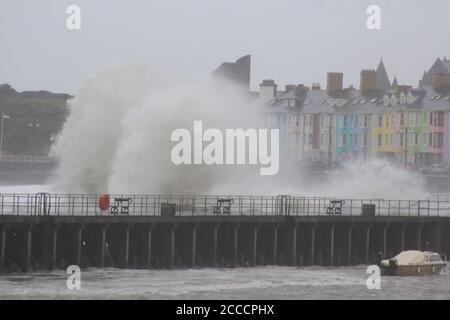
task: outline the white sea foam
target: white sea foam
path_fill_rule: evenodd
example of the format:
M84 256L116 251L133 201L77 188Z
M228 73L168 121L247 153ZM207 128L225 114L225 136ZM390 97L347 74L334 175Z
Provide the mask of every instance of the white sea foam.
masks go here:
M73 192L96 193L100 192L149 194L156 193L263 194L270 195L281 194L396 199L408 199L427 198L421 177L392 166L387 161L377 160L350 164L340 171L328 174L324 173L314 179L300 172L297 165L282 163L279 175L260 177L257 166L243 165L239 166L175 165L170 161L170 151L174 144L170 139L171 132L177 128L192 128L194 120L202 120L206 127L221 128L257 128L260 124L261 110L247 101L238 89L225 82L199 81L195 83L182 83L176 79L167 79L142 66L123 66L103 70L83 82L70 105L71 113L52 151L59 160L59 166L52 185L55 192Z
M41 272L26 274L5 275L0 278L0 299L218 299L222 300L233 299L243 300L248 299L449 299L447 274L430 277L382 277L381 290L368 290L366 286L366 267L325 268L321 267L306 267L302 268L269 266L266 267L225 269L151 270L95 269L81 270L81 290L67 290L65 286L67 277L64 271Z

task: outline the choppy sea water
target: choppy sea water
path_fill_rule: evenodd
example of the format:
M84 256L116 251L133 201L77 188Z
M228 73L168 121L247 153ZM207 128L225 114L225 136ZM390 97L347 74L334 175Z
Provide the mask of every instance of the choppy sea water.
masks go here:
M270 266L266 267L223 269L150 270L96 269L81 270L81 290L70 290L66 288L66 277L65 271L41 272L0 276L0 299L218 299L222 300L231 299L243 300L248 299L446 299L450 299L450 275L447 271L435 276L409 277L381 277L381 289L369 290L366 285L367 274L365 266L350 268L334 268L312 267L302 268Z

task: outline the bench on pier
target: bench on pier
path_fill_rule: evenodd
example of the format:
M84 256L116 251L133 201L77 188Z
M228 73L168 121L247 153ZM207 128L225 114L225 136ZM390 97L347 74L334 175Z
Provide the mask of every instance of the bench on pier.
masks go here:
M345 201L343 200L331 200L329 205L327 208L326 213L330 215L338 215L342 214L342 207L345 203Z
M129 214L129 208L131 201L132 203L132 198L126 197L118 197L114 198L114 204L115 205L111 206L110 211L111 214L121 214Z
M213 206L213 210L214 214L222 214L220 213L226 214L230 214L231 212L231 206L234 202L234 199L228 198L220 198L222 199L217 199L217 203L216 206Z

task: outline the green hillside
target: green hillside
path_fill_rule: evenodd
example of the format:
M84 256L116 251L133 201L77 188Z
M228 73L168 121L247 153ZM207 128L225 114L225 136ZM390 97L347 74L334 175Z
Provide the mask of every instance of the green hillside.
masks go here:
M0 85L0 112L11 117L4 120L3 135L3 151L5 154L28 155L47 155L50 149L53 139L60 131L68 113L67 100L71 97L67 94L57 94L46 91L30 91L18 92L6 84Z

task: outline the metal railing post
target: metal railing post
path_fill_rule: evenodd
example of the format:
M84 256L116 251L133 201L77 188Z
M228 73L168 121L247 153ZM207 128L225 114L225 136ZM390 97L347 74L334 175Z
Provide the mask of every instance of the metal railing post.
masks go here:
M350 200L350 216L352 216L353 204L352 205L353 200Z

